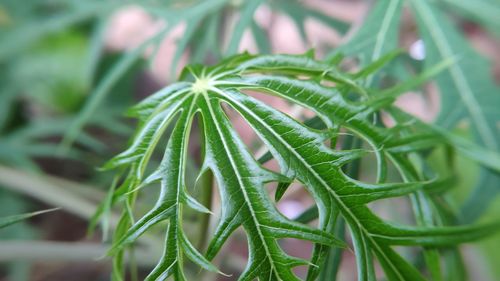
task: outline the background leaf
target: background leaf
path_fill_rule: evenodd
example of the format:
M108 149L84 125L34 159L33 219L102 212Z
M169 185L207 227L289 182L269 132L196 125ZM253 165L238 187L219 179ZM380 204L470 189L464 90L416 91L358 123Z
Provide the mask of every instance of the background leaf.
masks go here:
M497 124L500 117L495 105L500 103L500 89L492 80L488 62L474 51L460 34L446 21L440 19L446 17L427 1L412 1L412 6L417 16L419 27L425 46L426 54L425 67L451 57L457 57L458 61L435 79L440 90L441 102L441 110L436 123L446 128L453 128L462 120L467 120L478 142L491 150L496 151L500 150L500 131ZM496 185L500 180L499 174L483 168L477 188L463 207L462 213L464 220L471 221L477 218L488 205L488 203L498 192Z

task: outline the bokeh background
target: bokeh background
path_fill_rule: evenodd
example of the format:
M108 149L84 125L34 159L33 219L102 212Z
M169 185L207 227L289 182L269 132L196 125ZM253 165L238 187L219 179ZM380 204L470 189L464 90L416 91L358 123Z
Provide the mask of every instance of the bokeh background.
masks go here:
M198 22L205 27L202 34L196 34L189 23L197 18L163 11L159 1L128 1L0 0L0 217L55 207L61 209L0 230L0 281L69 281L108 280L111 269L109 259L104 257L108 244L102 242L104 231L100 228L89 235L88 225L97 206L102 201L113 178L113 172L100 172L96 169L108 159L125 148L134 131L135 121L126 117L124 113L130 106L172 82L188 62L215 63L224 53L221 46L231 45L231 36L242 17L238 9L244 1L228 1L214 24L209 20ZM262 4L252 17L259 32L244 30L234 52L301 54L314 48L318 57L323 57L349 40L362 23L373 1L347 0L305 0L292 7L291 3ZM498 32L463 11L445 8L454 23L467 37L474 48L492 63L491 75L498 85L500 79L500 42ZM500 280L500 239L498 235L488 239L461 247L471 280L487 281ZM430 82L424 94L417 92L405 94L396 102L399 106L426 121L432 122L439 110L439 94ZM245 265L247 251L244 233L237 232L217 260L224 272L238 274ZM413 16L405 10L400 29L400 44L416 62L425 58L425 49L417 33ZM450 199L458 208L468 196L478 173L478 167L464 160L460 162L459 187L451 192ZM295 217L314 202L297 183L281 200L278 207L288 217ZM372 206L378 213L390 218L405 219L410 216L406 201L383 202ZM138 247L135 256L142 277L155 263L160 250L154 247ZM353 252L345 251L339 280L356 280ZM259 153L260 144L242 120L234 118L235 126L249 147ZM308 258L312 245L292 239L282 242L292 255ZM299 118L307 117L308 113L299 111L281 100L265 97L266 102ZM500 202L497 197L489 206L481 219L493 218L500 210ZM88 105L94 103L93 110L86 113L84 128L74 134L75 123ZM199 145L195 140L190 143L192 170L197 170ZM144 210L154 202L155 191L141 195L139 207ZM160 228L157 236L152 235L141 240L144 245L162 245ZM198 275L197 280L234 280L230 277L208 275ZM186 229L193 237L204 236L197 227L188 223ZM367 163L363 168L363 178L372 179L374 168ZM317 13L334 20L330 23L318 19ZM172 7L181 7L190 1L178 1ZM296 11L307 10L312 12L303 17ZM215 210L218 204L216 196L212 204ZM263 36L257 41L256 34ZM109 220L116 220L115 214Z

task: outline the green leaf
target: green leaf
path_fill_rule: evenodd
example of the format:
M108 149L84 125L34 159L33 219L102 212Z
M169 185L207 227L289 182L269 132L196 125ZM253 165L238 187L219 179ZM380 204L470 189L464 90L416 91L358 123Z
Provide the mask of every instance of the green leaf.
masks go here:
M500 95L490 94L497 92L499 88L493 83L487 62L474 51L460 34L447 22L438 19L444 16L426 1L412 1L426 48L426 66L437 63L451 57L458 57L457 63L449 67L449 70L439 75L436 80L439 87L446 90L441 91L442 107L437 123L445 127L452 127L463 118L469 118L481 142L490 149L497 150L499 145L497 137L498 133L496 122L498 115L491 106L500 100ZM473 72L467 71L474 68Z
M262 0L256 0L252 1L247 1L243 7L241 12L240 17L232 33L226 53L229 55L234 55L237 51L242 37L247 28L250 27L253 20L254 14L257 9L264 1Z
M140 45L139 47L122 56L119 61L99 83L90 95L80 112L76 117L65 136L61 144L62 149L68 149L78 137L81 131L92 115L98 107L110 92L112 88L128 70L135 63L139 60L145 48L161 37L157 34L156 36Z
M345 247L343 240L332 235L338 215L344 220L350 231L356 256L359 280L375 280L374 259L378 260L389 280L425 280L415 266L392 249L393 245L432 247L445 247L482 238L500 228L499 222L470 226L436 227L428 225L400 225L385 221L372 212L366 204L378 200L436 191L435 196L444 191L439 185L420 176L420 167L412 162L412 154L423 148L432 148L431 141L442 136L432 131L409 133L408 126L400 130L383 128L372 123L371 116L377 110L360 101L352 101L344 96L344 91L366 90L359 81L331 66L315 60L310 53L302 56L252 56L245 54L229 58L213 67L192 66L185 69L182 76L184 81L173 84L148 98L132 111L140 120L140 128L130 147L107 163L104 168L127 168L130 173L121 191L119 187L114 195L130 199L147 190L147 186L156 181L161 181L161 191L155 206L115 239L110 254L120 254L124 248L153 226L163 221L168 221L165 249L162 259L146 280L163 280L170 276L177 280L185 280L183 257L187 257L206 270L217 271L208 261L214 258L235 230L241 226L247 236L249 252L248 264L238 280L300 280L292 271L294 267L301 265L317 266L323 262L324 254L331 247ZM201 212L210 212L187 193L185 166L189 135L193 118L197 113L203 125L203 165L199 173L211 170L217 182L221 199L221 216L204 257L189 243L182 227L182 213L184 205ZM277 209L266 188L268 182L281 183L280 195L292 178L301 182L314 199L319 217L318 229L287 219ZM232 108L246 121L272 153L264 158L276 158L280 168L279 172L270 171L254 158L232 125L226 113L226 107ZM249 90L273 95L313 111L327 127L315 126L313 121L301 122L245 93ZM379 179L377 183L364 183L348 175L343 167L369 153L376 155ZM301 260L286 253L277 241L284 238L297 238L315 243L315 251L310 261ZM348 132L353 138L367 142L371 149L337 149L326 146L325 141L340 134L339 128ZM150 157L169 123L174 128L169 138L161 164L153 173L146 175ZM385 183L385 174L387 163L393 163L404 181ZM324 86L325 81L337 81L334 87ZM314 279L319 271L312 270L308 280ZM439 177L437 183L451 183Z
M384 55L396 49L398 45L399 22L402 9L403 0L382 0L376 2L363 24L348 43L335 50L333 54L340 53L350 56L354 56L359 58L361 66L365 66L379 59ZM368 76L366 82L367 85L372 84L374 77Z
M440 0L445 3L445 5L450 7L456 10L467 17L481 24L483 24L491 30L494 34L499 35L500 25L500 19L497 14L500 14L500 3L496 0L479 0L475 1L459 0Z
M346 33L348 29L349 25L341 20L333 18L327 15L322 12L303 4L296 0L283 0L279 1L272 2L272 6L277 10L284 13L290 17L293 21L299 32L302 38L302 40L307 41L307 36L305 28L305 23L307 19L313 19L319 21L337 31L342 34Z
M426 53L425 66L435 64L447 58L454 57L458 58L456 63L451 66L445 71L436 77L436 82L440 90L441 102L441 110L436 123L446 128L453 128L462 120L470 121L470 127L476 137L478 143L493 151L500 151L500 131L497 123L500 118L496 105L500 103L500 89L492 80L489 64L474 50L460 33L449 23L441 19L445 17L442 13L427 1L411 1L415 12L420 32L424 41ZM483 169L477 189L463 208L463 214L466 220L470 221L478 217L491 200L499 191L496 185L500 179L498 174Z

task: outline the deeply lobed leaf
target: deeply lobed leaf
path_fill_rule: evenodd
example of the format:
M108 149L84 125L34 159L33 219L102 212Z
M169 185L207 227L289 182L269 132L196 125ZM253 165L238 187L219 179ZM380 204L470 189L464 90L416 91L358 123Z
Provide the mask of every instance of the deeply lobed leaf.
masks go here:
M117 254L150 228L162 221L168 221L165 250L162 259L147 280L163 280L170 276L177 280L186 280L182 266L184 256L207 270L217 271L210 263L233 232L239 227L243 228L248 238L249 256L248 263L239 280L300 280L291 270L298 265L311 265L308 280L314 280L319 272L318 267L329 247L345 247L345 243L330 234L340 214L350 230L358 265L359 280L375 280L373 255L377 258L389 280L425 280L418 269L392 249L391 245L408 245L441 247L481 238L500 226L496 223L480 226L443 227L398 225L384 221L371 211L367 204L382 199L431 192L440 184L430 180L419 180L418 169L410 160L409 154L422 149L432 148L431 142L442 137L430 131L400 134L394 129L387 129L374 125L371 121L372 114L379 109L369 106L370 100L352 100L346 97L348 92L365 91L354 75L343 73L335 67L315 60L308 54L301 56L252 56L245 54L232 57L213 67L188 67L183 74L185 81L174 84L147 99L134 109L133 113L140 118L142 125L131 147L107 163L105 168L129 167L131 180L126 188L128 193L117 191L118 197L136 196L140 189L156 181L161 181L161 192L156 205L115 241L111 254ZM210 212L187 193L186 172L187 144L194 115L199 114L204 136L204 161L200 174L211 169L218 184L222 204L221 217L204 257L188 239L182 228L183 206L202 212ZM277 182L284 189L294 179L300 181L315 200L319 216L319 224L317 229L288 219L277 210L265 187L267 182ZM377 158L378 178L375 184L362 183L343 172L343 166L371 152L363 149L338 150L325 145L325 140L338 137L338 127L369 144ZM252 155L233 127L222 105L231 107L244 118L266 145L281 167L279 173L266 169ZM297 120L249 95L245 91L256 91L277 96L314 111L327 127L323 129L315 129ZM297 238L316 243L311 261L305 261L288 255L277 241L283 238ZM145 175L150 157L171 122L173 126L161 165L152 174ZM388 162L397 167L404 182L385 183ZM334 87L323 85L323 81L336 82ZM436 181L441 184L450 182Z

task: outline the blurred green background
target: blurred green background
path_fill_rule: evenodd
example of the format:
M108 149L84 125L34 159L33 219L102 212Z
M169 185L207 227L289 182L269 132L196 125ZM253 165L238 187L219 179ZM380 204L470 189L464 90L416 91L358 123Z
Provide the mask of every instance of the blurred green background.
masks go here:
M363 20L370 6L371 1L285 1L263 1L262 7L251 9L242 1L156 1L0 0L0 217L56 207L63 209L41 215L0 230L0 281L53 281L108 280L111 269L109 259L103 258L107 244L101 243L102 229L90 235L87 231L88 224L98 205L105 197L114 174L95 169L124 148L134 132L135 121L126 117L125 112L133 104L173 81L183 65L189 62L212 63L231 53L247 50L254 53L302 53L314 47L321 58L346 42ZM499 34L500 4L497 0L485 1L490 2L494 10L468 1L440 1L453 22L470 41L472 45L492 63L492 79L499 80L500 51ZM500 235L464 247L463 251L471 280L500 280ZM479 166L459 157L457 169L460 186L451 192L450 199L457 213L468 199L479 176ZM406 12L401 23L401 45L415 55L409 58L419 67L418 39L413 18ZM236 235L222 263L236 272L245 264L246 248L243 237ZM294 215L309 204L300 190L285 198L279 208ZM146 272L155 264L158 251L145 251L136 252L139 267ZM492 196L479 220L497 219L500 212L500 197ZM411 98L401 102L402 107L425 117L427 108ZM353 256L348 256L341 273L348 281L354 266ZM155 193L141 197L139 206L153 205ZM161 243L162 237L145 238L144 243ZM309 252L307 245L291 244L290 248L300 252L302 247ZM436 154L436 168L447 164ZM468 130L461 127L456 131L469 137ZM373 172L367 165L364 177L369 178ZM197 169L196 159L192 159L192 169ZM398 75L405 76L395 67L392 71ZM391 206L378 206L391 212Z

